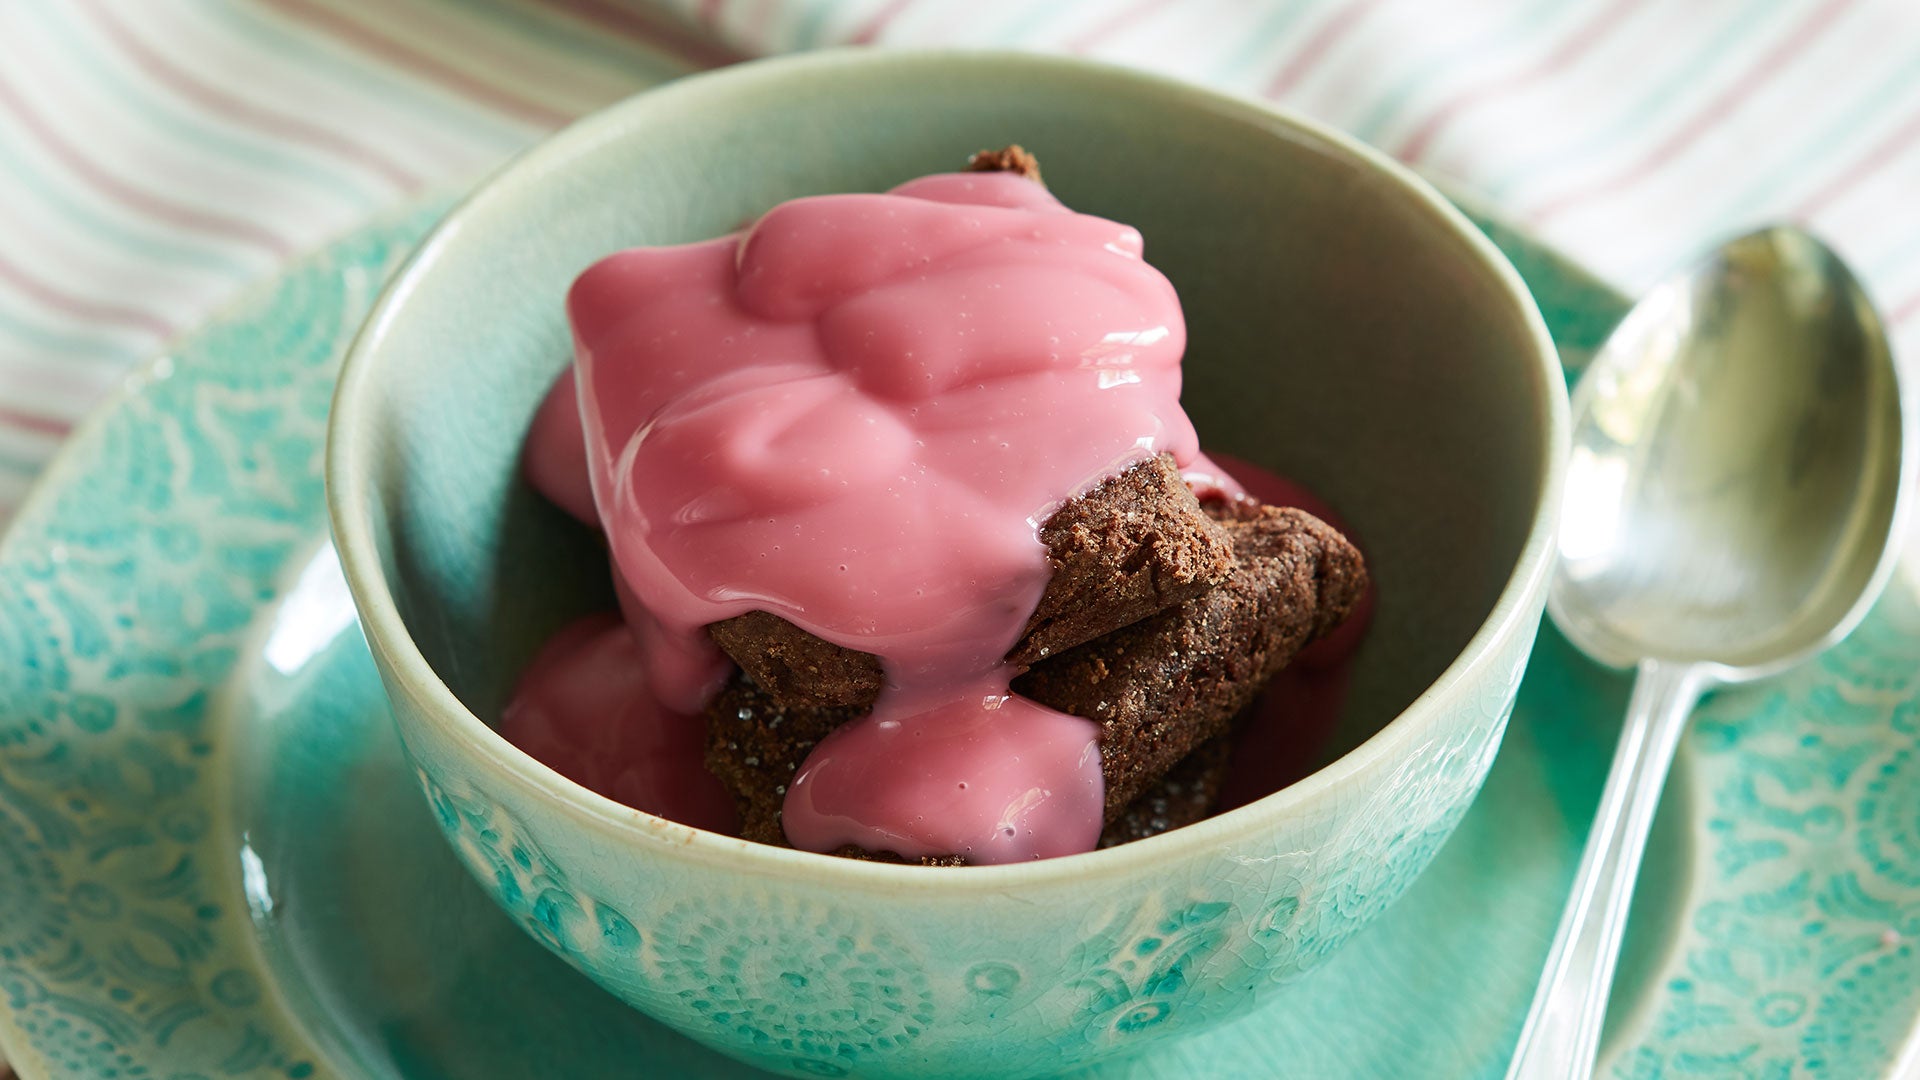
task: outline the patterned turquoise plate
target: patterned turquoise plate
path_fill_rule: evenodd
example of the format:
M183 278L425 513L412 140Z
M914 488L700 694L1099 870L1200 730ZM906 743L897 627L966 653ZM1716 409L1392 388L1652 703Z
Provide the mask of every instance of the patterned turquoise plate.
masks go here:
M323 528L321 432L340 351L379 285L436 214L434 207L370 226L299 265L154 363L78 433L0 546L0 1041L27 1077L207 1080L217 1077L487 1078L747 1075L746 1071L624 1008L520 933L453 861L407 773ZM1920 601L1904 575L1862 631L1815 665L1709 702L1687 742L1638 899L1606 1050L1606 1074L1622 1078L1894 1076L1920 1004L1920 689ZM1474 810L1412 893L1329 963L1259 1014L1159 1052L1082 1075L1112 1077L1497 1078L1513 1042L1587 824L1625 696L1623 680L1584 661L1544 630L1501 756ZM1621 311L1621 299L1523 237L1489 225L1536 291L1570 363L1585 357Z

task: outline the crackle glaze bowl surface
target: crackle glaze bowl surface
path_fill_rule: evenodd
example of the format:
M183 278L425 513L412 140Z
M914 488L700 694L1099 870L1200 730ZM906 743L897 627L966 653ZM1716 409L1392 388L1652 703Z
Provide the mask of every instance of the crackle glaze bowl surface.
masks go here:
M1564 377L1533 302L1497 249L1422 182L1343 137L1255 106L1149 77L1062 60L1004 55L880 53L784 59L675 83L584 120L510 165L446 218L384 295L347 359L328 435L328 498L341 561L417 780L460 860L526 931L620 998L700 1041L757 1066L788 1075L1039 1075L1126 1053L1243 1013L1324 959L1407 890L1467 810L1497 750L1540 619L1565 437ZM570 356L561 299L574 274L620 246L684 242L724 233L781 200L810 193L880 189L1012 141L1036 151L1052 188L1071 207L1138 225L1152 260L1179 288L1191 326L1185 401L1208 447L1287 473L1327 497L1363 540L1379 587L1378 609L1322 767L1288 789L1195 826L1109 851L1025 865L944 870L859 863L757 845L652 818L574 786L506 743L489 726L519 670L548 633L574 614L610 605L607 567L594 537L536 498L515 471L520 441L541 394Z

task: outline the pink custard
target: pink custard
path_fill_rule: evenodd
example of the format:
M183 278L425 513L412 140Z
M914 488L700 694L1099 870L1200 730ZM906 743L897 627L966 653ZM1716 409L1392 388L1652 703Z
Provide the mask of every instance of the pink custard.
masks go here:
M1101 834L1103 801L1097 725L1013 695L1004 656L1019 637L1050 575L1037 527L1059 504L1133 462L1164 450L1197 476L1223 475L1203 458L1179 399L1185 326L1172 284L1145 262L1137 230L1065 208L1038 184L1010 173L925 176L888 193L803 197L776 207L743 233L703 243L618 252L583 272L568 297L577 361L541 408L528 439L527 474L555 502L605 528L627 623L639 644L629 691L651 697L641 722L680 732L730 671L703 627L755 609L770 611L827 640L881 657L888 683L872 713L822 740L789 786L782 811L788 840L800 849L827 852L848 845L910 857L958 854L975 863L1003 863L1091 850ZM565 675L566 664L535 665L519 696L552 698L540 679ZM662 779L634 805L668 805Z

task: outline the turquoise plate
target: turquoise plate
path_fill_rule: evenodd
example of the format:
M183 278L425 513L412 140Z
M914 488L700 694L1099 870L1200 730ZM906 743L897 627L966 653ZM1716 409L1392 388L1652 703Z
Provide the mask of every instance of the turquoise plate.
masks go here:
M435 206L369 226L300 264L152 364L74 437L0 546L0 1040L26 1077L105 1078L321 1077L442 1078L748 1075L746 1071L626 1009L525 937L490 903L444 847L406 770L323 528L321 437L339 354L382 281L438 213ZM1688 738L1637 902L1602 1073L1622 1078L1811 1076L1854 1080L1898 1071L1920 998L1920 756L1920 603L1904 575L1860 632L1814 665L1709 702ZM1082 1075L1105 1077L1498 1077L1512 1046L1589 818L1625 698L1624 680L1584 661L1549 629L1543 632L1502 753L1474 810L1412 893L1322 969L1256 1015L1151 1055ZM1572 366L1587 355L1622 310L1621 299L1517 233L1487 225L1533 287Z

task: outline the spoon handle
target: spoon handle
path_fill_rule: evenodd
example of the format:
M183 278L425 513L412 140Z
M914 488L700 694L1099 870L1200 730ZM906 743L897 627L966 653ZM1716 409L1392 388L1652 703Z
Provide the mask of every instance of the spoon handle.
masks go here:
M1574 883L1506 1080L1583 1080L1591 1076L1631 897L1657 806L1685 723L1705 688L1706 679L1700 667L1649 660L1641 663L1616 753Z

